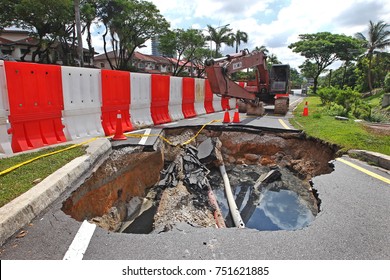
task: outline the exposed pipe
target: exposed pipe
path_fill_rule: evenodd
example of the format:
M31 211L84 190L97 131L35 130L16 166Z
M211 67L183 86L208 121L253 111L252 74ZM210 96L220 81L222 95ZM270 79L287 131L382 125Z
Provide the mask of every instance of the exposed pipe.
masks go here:
M213 191L210 186L208 194L209 201L211 205L214 209L214 218L216 222L217 228L226 228L226 225L224 221L223 216L219 207L217 200Z
M238 208L235 201L231 188L228 176L227 175L225 167L223 163L219 166L220 171L222 175L225 187L225 191L230 211L233 218L233 221L236 227L241 228L245 228L245 225L242 219Z

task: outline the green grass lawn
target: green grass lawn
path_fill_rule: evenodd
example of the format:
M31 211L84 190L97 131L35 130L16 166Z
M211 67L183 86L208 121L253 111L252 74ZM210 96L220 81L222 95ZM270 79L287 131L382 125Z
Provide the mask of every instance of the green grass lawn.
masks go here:
M60 153L41 158L26 165L20 167L9 173L0 176L0 207L4 205L31 188L35 185L34 181L38 179L38 181L43 179L75 158L85 154L85 147L79 146ZM0 172L5 170L15 165L36 157L72 146L73 145L66 145L41 150L37 152L22 154L7 158L0 159Z
M377 135L367 131L363 125L352 120L346 121L339 121L323 112L324 108L321 104L319 97L309 97L305 99L308 103L309 116L303 118L302 114L305 102L301 103L296 110L294 114L294 118L289 121L295 126L295 128L304 130L308 135L319 138L333 144L341 146L343 152L352 149L360 149L372 151L390 155L390 136Z

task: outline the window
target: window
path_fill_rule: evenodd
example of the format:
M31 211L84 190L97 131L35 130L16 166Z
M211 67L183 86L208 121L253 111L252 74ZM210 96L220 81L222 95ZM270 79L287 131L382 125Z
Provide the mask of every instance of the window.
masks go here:
M12 55L12 50L8 49L2 49L1 52L5 55Z
M100 65L101 68L105 68L105 63L101 62Z
M90 56L88 55L84 55L83 58L84 63L88 63L89 65L90 61Z
M22 55L26 55L27 54L30 52L29 49L25 49L24 48L20 49Z

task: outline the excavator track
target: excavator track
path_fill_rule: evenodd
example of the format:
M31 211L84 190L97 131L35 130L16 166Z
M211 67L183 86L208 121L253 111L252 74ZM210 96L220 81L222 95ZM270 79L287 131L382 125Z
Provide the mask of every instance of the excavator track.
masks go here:
M275 100L275 105L274 112L275 114L279 114L283 115L287 114L289 107L289 98L279 98Z

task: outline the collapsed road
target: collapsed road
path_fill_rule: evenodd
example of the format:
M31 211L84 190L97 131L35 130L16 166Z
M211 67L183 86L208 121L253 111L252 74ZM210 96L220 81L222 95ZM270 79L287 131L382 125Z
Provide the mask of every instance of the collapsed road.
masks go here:
M168 129L164 131L166 142L160 144L151 151L145 151L139 147L132 148L119 146L94 174L84 183L64 202L63 211L78 221L88 220L107 230L119 232L138 233L162 232L174 229L179 223L185 223L195 227L233 227L234 214L235 208L245 216L245 222L256 225L253 227L261 230L264 218L250 219L256 209L263 209L263 214L268 215L267 222L274 225L270 228L287 229L297 229L307 225L307 220L312 221L319 211L320 202L310 184L310 179L314 176L331 172L329 161L333 159L337 148L313 139L309 139L301 132L279 133L263 132L259 129L234 127L234 131L225 131L219 127L209 126L199 132L200 127ZM234 199L240 207L225 202L230 191L224 191L223 177L216 172L221 165L233 184L233 192L238 193ZM271 198L273 204L286 195L295 199L278 206L291 208L283 214L272 206L264 212L264 204ZM214 192L226 195L217 195L216 203L212 203L209 198ZM270 218L277 217L281 222L275 221L271 223ZM190 144L182 145L188 139L193 139ZM221 212L220 207L231 211ZM243 220L238 227L245 227ZM290 226L284 225L288 219ZM294 200L297 205L293 207Z
M128 143L116 143L105 161L74 185L23 230L26 234L18 238L19 231L1 247L1 259L63 259L86 219L96 225L86 250L82 255L82 259L388 259L390 255L390 239L387 233L390 228L387 217L390 191L387 184L354 169L337 160L333 161L337 148L307 137L302 133L290 130L260 128L253 125L217 125L204 129L191 144L173 147L162 141L148 139L144 146ZM221 175L213 158L200 145L207 142L216 143L221 142L221 151L237 206L246 228L240 229L233 225L225 197ZM181 128L160 129L171 143L182 143L191 138L199 131L200 125L186 126ZM382 170L348 158L343 158L388 178L389 174ZM219 212L209 198L210 188L216 198ZM220 214L226 228L219 228L222 222L216 219ZM208 181L200 184L196 174ZM186 167L193 176L188 176L185 171ZM253 222L252 217L262 223ZM209 121L201 119L202 124ZM268 179L264 178L272 172Z

